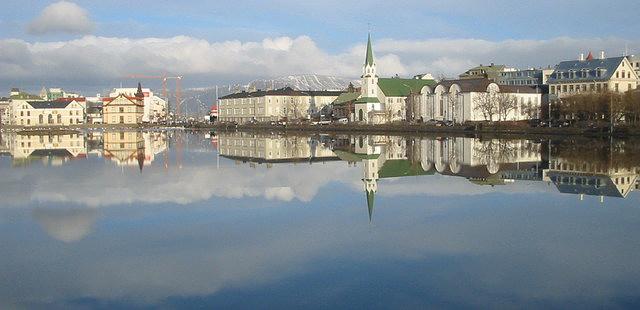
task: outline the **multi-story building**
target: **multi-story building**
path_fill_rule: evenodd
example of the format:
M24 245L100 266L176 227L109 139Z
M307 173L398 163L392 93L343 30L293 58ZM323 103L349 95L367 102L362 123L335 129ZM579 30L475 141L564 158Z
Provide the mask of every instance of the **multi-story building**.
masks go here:
M143 95L144 113L142 118L142 122L149 123L157 123L166 121L167 117L168 109L167 101L157 96L148 88L142 88L140 84L138 88L114 88L109 95L110 98L114 98L120 95L123 95L127 97L135 97L139 88Z
M495 81L498 85L527 86L546 85L548 82L549 77L550 77L554 70L550 68L546 69L541 69L529 68L531 69L503 71L501 71Z
M355 112L354 121L377 124L401 120L405 120L407 116L406 98L412 93L417 93L426 86L437 84L434 80L428 78L428 74L421 78L405 79L396 77L394 78L379 78L377 74L377 67L372 46L371 36L369 34L364 66L363 67L362 84L360 97L355 102Z
M492 63L487 66L482 64L476 67L472 68L468 70L464 73L459 75L459 79L489 79L495 81L505 72L516 72L517 70L513 68L509 68L504 65L496 65Z
M408 111L413 119L430 120L444 120L462 123L469 121L515 121L539 118L541 106L543 99L543 88L536 86L522 86L500 85L488 79L470 79L443 81L432 87L426 86L409 97Z
M17 99L12 99L11 103L12 125L29 126L66 126L84 123L84 98L60 98L53 101L36 101Z
M577 94L591 92L600 92L609 91L622 93L637 88L639 79L634 67L627 57L619 57L605 58L603 52L600 58L595 59L590 52L586 59L581 56L579 60L561 62L555 69L549 80L549 92L551 100L558 99Z
M140 124L143 122L144 108L144 98L141 92L134 97L131 97L121 94L113 98L103 98L103 108L102 110L103 116L102 122L105 124Z
M627 57L637 75L640 77L640 56L639 56L632 55Z
M11 121L11 99L3 97L1 97L0 100L0 125L9 125Z
M48 101L56 100L62 98L78 98L82 97L79 94L75 93L66 92L61 88L48 88L48 89L43 87L40 92L40 97L44 100L50 100Z
M220 98L218 106L219 120L223 122L231 121L241 123L256 121L262 122L267 121L278 121L284 119L294 119L309 118L334 101L342 92L340 91L301 91L295 90L289 87L275 90L260 90L252 92L241 92L225 96Z

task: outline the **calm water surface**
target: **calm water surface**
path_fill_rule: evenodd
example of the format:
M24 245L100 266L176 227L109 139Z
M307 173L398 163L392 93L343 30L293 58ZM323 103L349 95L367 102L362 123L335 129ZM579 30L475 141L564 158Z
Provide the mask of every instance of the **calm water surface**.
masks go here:
M640 143L618 140L504 140L451 137L336 136L290 136L170 131L129 131L37 136L2 132L0 149L0 308L80 308L404 308L639 308L640 301L640 196L638 192Z

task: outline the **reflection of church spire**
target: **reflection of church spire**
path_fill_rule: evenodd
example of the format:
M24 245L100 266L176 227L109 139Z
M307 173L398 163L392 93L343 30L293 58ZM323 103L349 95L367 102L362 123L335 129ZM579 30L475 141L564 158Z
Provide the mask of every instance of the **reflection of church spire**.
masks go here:
M375 191L371 190L367 190L369 191L366 191L367 203L369 218L370 223L372 220L372 216L374 208L375 196Z

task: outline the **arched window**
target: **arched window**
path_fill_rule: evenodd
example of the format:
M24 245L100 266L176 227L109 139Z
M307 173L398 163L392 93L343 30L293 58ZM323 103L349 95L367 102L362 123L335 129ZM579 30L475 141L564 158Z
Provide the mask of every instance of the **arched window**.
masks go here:
M360 109L359 112L359 121L363 121L364 119L364 114L362 109Z
M62 116L63 115L59 114L57 116L57 123L60 124L62 123Z
M39 124L43 124L44 120L44 117L41 113L39 116Z
M53 116L54 115L50 114L48 116L48 124L53 124L54 118L53 120Z

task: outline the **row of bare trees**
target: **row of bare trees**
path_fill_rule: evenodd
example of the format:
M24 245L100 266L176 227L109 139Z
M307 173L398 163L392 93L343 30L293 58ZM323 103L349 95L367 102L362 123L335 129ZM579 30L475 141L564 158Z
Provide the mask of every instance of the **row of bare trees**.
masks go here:
M640 92L631 91L623 94L612 92L588 93L578 94L563 98L555 102L552 112L552 116L559 119L566 119L582 121L596 121L601 120L606 121L610 120L615 123L624 123L637 126L640 122Z
M511 113L515 113L518 107L517 98L513 95L508 93L492 92L478 93L473 99L474 103L474 109L482 114L485 120L490 121L498 120L499 121L507 121Z

